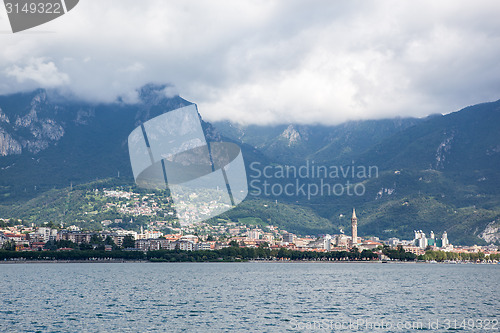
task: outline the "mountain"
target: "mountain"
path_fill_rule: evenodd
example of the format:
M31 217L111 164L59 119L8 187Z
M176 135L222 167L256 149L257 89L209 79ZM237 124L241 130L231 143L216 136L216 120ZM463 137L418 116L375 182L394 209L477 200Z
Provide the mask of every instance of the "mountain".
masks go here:
M373 160L385 167L393 166L402 167L412 167L451 171L465 170L469 171L487 168L495 169L500 161L500 130L498 126L500 119L500 101L468 107L462 110L443 116L430 118L422 124L390 138L390 142L382 139L364 158Z
M349 230L349 214L355 206L359 220L358 233L362 236L411 238L415 228L438 234L446 230L453 244L498 243L500 239L500 172L498 168L500 160L500 102L492 102L469 107L447 115L434 115L423 119L403 118L349 122L334 126L288 124L276 126L240 126L226 122L212 124L201 121L208 141L231 141L240 144L245 161L251 193L243 204L221 217L235 222L248 219L270 223L299 234L337 233L340 229ZM149 84L138 90L139 102L130 105L119 99L115 103L95 104L65 98L52 91L39 90L0 97L0 217L14 217L41 224L45 220L90 223L92 219L71 207L67 197L72 188L91 188L104 178L109 186L134 186L128 153L127 140L129 133L141 123L158 115L192 103L178 96L166 97L165 86ZM288 185L297 190L301 186L320 187L323 181L341 193L305 196L299 191L290 196L286 193L258 193L268 181L268 189L282 189ZM318 172L318 166L337 171L337 178L330 173L324 177L279 174L280 171L307 167ZM74 207L90 207L89 198L81 191L75 197ZM360 175L350 171L373 167L374 175ZM363 192L349 195L355 188Z
M0 196L4 199L17 199L21 196L33 196L48 189L110 177L121 177L133 181L128 153L127 140L129 133L142 122L173 109L192 104L178 96L167 98L164 93L165 86L149 84L138 91L140 101L135 104L126 104L120 101L107 104L94 104L66 99L51 92L43 90L0 97L0 165ZM220 140L209 123L202 124L208 138L212 140Z
M234 138L243 143L249 144L260 150L264 155L281 163L288 164L300 163L305 160L313 160L319 163L327 163L339 164L348 163L361 153L373 146L373 142L379 142L400 131L420 123L424 119L410 118L396 118L392 119L357 121L351 121L335 126L313 125L299 125L295 124L271 126L258 126L254 125L244 126L227 122L217 122L213 124L224 136Z
M388 171L385 181L377 179L379 189L391 189L391 199L366 202L367 214L365 221L369 229L389 229L396 224L406 224L420 230L424 226L440 231L448 230L450 235L464 243L480 242L477 237L490 242L499 242L500 210L500 168L500 100L468 107L456 112L442 116L432 117L417 125L396 134L377 143L366 152L358 156L358 164L368 163L377 165L382 170ZM394 220L390 217L402 216L411 220L406 223ZM400 174L393 174L398 169Z
M331 184L345 185L348 180L353 185L363 185L364 195L320 195L300 199L300 204L314 209L319 215L336 222L336 227L349 229L348 212L355 206L360 217L360 230L365 235L411 238L413 229L440 232L447 231L456 244L468 244L500 241L500 169L500 101L472 106L446 115L433 115L423 119L408 118L352 122L334 126L307 126L294 124L268 127L260 126L240 126L227 123L215 123L214 126L226 135L232 135L242 142L252 143L268 157L283 165L326 167L344 168L375 167L378 171L376 177L358 178L349 173L336 179L323 179ZM267 198L292 203L297 201L297 197L285 195L271 195ZM278 184L282 187L294 179L277 177L281 179L269 179L270 184ZM300 182L320 186L321 179L307 177Z

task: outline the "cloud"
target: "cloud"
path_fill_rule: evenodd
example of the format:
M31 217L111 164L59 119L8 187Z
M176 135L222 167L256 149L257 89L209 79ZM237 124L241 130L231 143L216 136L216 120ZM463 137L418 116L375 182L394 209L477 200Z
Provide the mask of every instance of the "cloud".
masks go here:
M144 65L138 62L136 62L123 68L119 68L118 70L119 72L130 73L136 73L140 72L144 69Z
M38 58L34 59L30 59L28 65L21 67L14 65L6 69L5 73L7 77L12 77L16 79L18 83L24 83L27 81L33 81L38 85L45 87L52 88L64 85L69 83L69 76L64 73L60 73L53 61L46 61L42 58Z
M171 98L179 95L179 93L175 87L171 86L167 86L161 91L164 96L168 98Z
M369 119L398 116L424 116L431 113L454 111L464 106L500 98L500 24L497 18L500 3L494 0L483 0L474 3L458 0L405 2L393 0L336 2L326 1L212 1L208 2L145 0L110 0L103 2L83 1L69 13L54 21L24 33L0 35L0 94L31 89L36 85L44 87L63 87L80 98L93 101L115 101L118 95L132 102L136 100L135 89L149 82L169 83L167 97L177 94L197 104L203 117L210 121L226 119L243 123L282 123L286 122L335 124L350 119ZM4 17L0 9L0 30L6 30Z

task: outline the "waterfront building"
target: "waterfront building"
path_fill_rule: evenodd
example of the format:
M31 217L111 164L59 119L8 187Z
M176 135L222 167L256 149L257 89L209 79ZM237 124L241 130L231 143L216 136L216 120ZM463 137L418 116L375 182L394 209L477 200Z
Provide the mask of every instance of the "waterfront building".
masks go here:
M194 244L194 249L195 251L204 250L211 250L212 248L212 244L215 242L199 242Z
M442 238L436 238L432 230L430 234L430 238L426 238L425 233L421 230L417 231L414 231L415 236L412 244L424 250L428 246L439 248L448 248L452 247L447 237L447 231L443 232Z
M151 240L147 239L139 239L135 241L135 247L143 251L158 250L159 250L159 244L151 242ZM157 247L158 245L158 249Z
M343 234L335 235L334 240L334 244L336 247L347 248L350 242L350 237L342 233Z
M67 240L72 242L76 244L86 243L90 243L91 238L94 233L89 232L71 231L67 230L63 230L57 233L57 240Z
M283 234L283 242L288 243L293 243L295 242L296 236L292 233L287 233Z
M387 240L387 244L392 247L396 247L401 242L400 239L396 238L392 237L394 238L390 238Z
M442 247L445 248L449 245L449 242L447 236L447 232L445 231L442 236L441 241L442 239Z
M186 251L193 251L194 249L194 243L190 241L184 240L179 240L176 242L176 246L179 250Z
M327 251L331 251L331 244L332 238L328 233L323 239L323 248Z
M371 240L366 240L361 243L358 248L360 250L358 251L369 250L374 250L378 248L379 246L383 246L383 243Z
M415 245L420 248L425 249L427 246L427 239L425 233L421 230L417 231L415 231Z
M57 236L57 229L53 229L48 227L40 227L34 232L29 234L31 240L31 238L32 238L42 242L47 242L51 240L56 240Z
M422 255L425 254L425 249L420 247L421 246L407 245L403 245L402 248L403 248L405 252L410 252L418 256L418 255Z

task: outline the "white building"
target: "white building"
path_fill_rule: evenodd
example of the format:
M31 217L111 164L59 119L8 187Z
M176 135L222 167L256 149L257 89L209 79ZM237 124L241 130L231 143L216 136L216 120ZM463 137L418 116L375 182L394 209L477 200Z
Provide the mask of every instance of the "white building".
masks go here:
M324 241L323 248L327 251L331 251L331 245L332 237L328 234L324 236L323 243Z
M392 237L394 238L390 238L387 240L387 244L392 247L396 247L401 242L400 239L396 238Z
M39 227L37 230L29 234L29 237L31 241L38 242L47 242L51 240L56 240L57 238L57 229L52 229L48 227Z
M445 232L447 231L443 232L442 239L442 247L445 248L449 245L449 241L447 237L447 232Z
M204 250L211 250L211 244L207 242L201 242L194 244L194 249L195 251Z
M415 236L414 241L415 246L425 249L427 246L427 239L425 233L421 230L417 231L414 231Z
M248 238L252 240L259 240L262 233L263 232L259 229L251 229L248 233Z
M188 241L192 243L197 243L199 241L198 236L192 235L185 235L180 238L181 241Z
M444 249L453 248L449 242L446 230L442 235L441 239L437 238L432 230L430 233L430 238L426 238L426 235L420 230L418 231L414 231L415 234L413 242L414 245L424 250L428 246L433 246Z
M179 250L188 251L193 251L194 249L194 243L190 241L182 240L180 240L176 242Z
M351 237L344 234L338 234L340 235L335 235L334 240L334 242L335 246L340 247L347 247L351 241Z

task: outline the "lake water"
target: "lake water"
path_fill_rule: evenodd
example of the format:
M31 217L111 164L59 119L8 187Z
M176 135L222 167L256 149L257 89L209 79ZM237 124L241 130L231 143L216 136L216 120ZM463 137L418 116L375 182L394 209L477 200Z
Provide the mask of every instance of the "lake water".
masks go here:
M447 332L451 329L470 332L498 332L500 315L500 265L479 265L348 263L38 263L34 264L0 264L0 332L107 332L111 331L134 332L154 331L193 332L373 332L403 332L416 331Z

